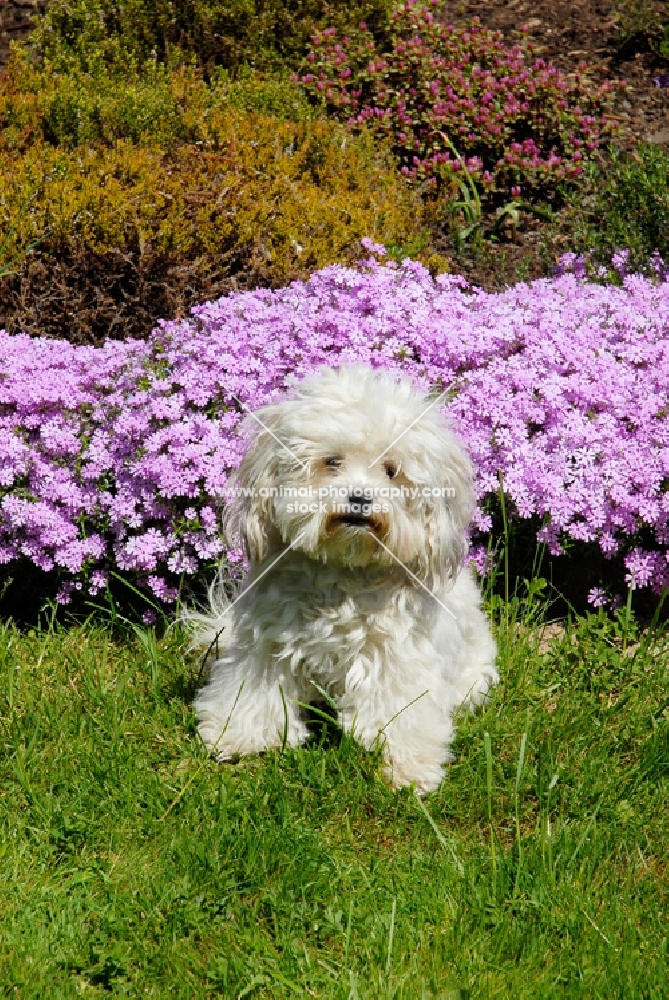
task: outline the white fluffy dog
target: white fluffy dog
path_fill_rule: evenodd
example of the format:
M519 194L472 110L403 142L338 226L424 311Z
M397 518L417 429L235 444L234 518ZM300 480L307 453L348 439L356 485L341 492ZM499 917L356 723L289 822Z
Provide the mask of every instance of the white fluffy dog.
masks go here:
M219 647L211 654L209 680L194 701L201 737L220 761L277 747L299 745L309 737L301 706L330 700L337 708L339 724L367 748L383 744L387 776L394 786L413 784L421 795L438 788L454 734L453 712L461 705L479 706L498 677L494 664L496 650L472 574L462 566L473 499L471 465L435 406L394 374L344 366L338 370L326 369L298 384L291 399L256 410L253 441L234 479L241 497L233 507L233 519L244 540L251 568L237 599L229 603L220 580L210 590L211 612L199 617L199 642Z

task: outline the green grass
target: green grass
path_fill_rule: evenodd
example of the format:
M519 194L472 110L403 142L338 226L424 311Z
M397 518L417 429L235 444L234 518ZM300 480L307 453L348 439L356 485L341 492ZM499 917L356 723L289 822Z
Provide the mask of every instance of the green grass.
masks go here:
M615 621L592 615L540 646L540 627L512 622L499 636L502 682L485 712L461 721L456 760L440 790L420 804L409 790L393 793L379 777L379 760L348 741L316 736L312 746L222 766L207 761L197 740L190 706L197 665L185 659L183 637L174 630L158 642L150 629L119 638L101 623L22 632L9 623L0 630L1 767L0 778L0 994L26 998L97 997L405 998L523 997L658 998L666 996L668 918L666 891L668 752L667 646L659 630L638 638L622 613Z

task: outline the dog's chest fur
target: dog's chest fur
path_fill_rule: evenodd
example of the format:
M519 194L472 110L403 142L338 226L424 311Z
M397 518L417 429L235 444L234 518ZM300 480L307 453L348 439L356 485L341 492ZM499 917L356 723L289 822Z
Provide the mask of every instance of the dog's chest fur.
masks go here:
M288 565L270 581L262 594L263 622L258 621L257 608L251 619L254 623L254 642L263 644L274 661L280 663L281 668L325 688L334 695L361 684L377 682L382 671L397 658L397 651L418 639L417 632L425 634L431 615L425 612L423 596L407 586L402 573L358 570L342 571L304 559L302 565Z

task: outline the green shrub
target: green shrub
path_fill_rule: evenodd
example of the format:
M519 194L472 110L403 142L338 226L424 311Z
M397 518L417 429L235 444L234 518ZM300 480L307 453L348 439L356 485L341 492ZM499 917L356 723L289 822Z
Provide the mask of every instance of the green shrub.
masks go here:
M652 252L657 250L665 260L669 260L669 152L657 145L642 145L632 154L613 151L609 159L589 169L581 189L569 195L564 216L560 224L561 236L567 235L568 250L585 251L594 250L597 258L605 264L617 249L630 250L629 263L632 269L645 266Z
M660 15L652 0L614 0L613 7L613 13L616 23L616 33L614 39L615 47L621 55L629 57L635 52L656 44L662 35L662 28Z
M665 60L669 61L669 22L663 25L654 46L655 51Z
M49 63L39 68L31 64L24 50L17 49L12 54L0 92L0 147L19 151L42 139L51 145L67 148L103 144L112 145L118 140L170 149L180 142L202 141L208 117L225 107L260 113L284 120L303 121L315 119L317 115L299 86L287 79L247 73L232 81L223 69L207 84L193 67L184 66L171 70L160 64L148 64L143 74L134 73L121 77L99 67L89 73L75 67L71 72L57 72Z
M116 77L100 67L92 74L75 69L71 72L59 72L48 63L42 67L33 66L24 49L14 49L0 89L0 148L20 150L43 138L50 145L70 148L101 143L113 144L118 138L138 143L146 139L157 145L169 145L189 137L184 115L198 109L197 116L215 96L198 78L194 70L186 68L171 72L161 65L150 65L144 75L131 74L126 78Z
M141 66L150 58L169 63L189 55L203 68L221 65L233 70L247 63L257 68L296 67L301 62L313 32L319 24L333 23L344 32L364 20L377 33L384 33L393 0L356 0L349 4L329 3L325 0L231 0L224 4L211 0L52 0L32 37L38 53L60 67L76 65L90 71L101 62L123 71Z
M222 83L222 91L230 106L238 109L256 112L287 120L304 121L316 118L317 112L300 87L292 81L278 77L263 77L256 74L243 76L227 84L224 77L220 78Z
M73 74L60 76L44 110L42 127L46 140L55 145L81 145L121 138L137 143L148 135L158 142L166 142L183 136L178 106L166 74L158 70L151 77L131 82L106 90L102 79L95 88L90 86L91 81Z

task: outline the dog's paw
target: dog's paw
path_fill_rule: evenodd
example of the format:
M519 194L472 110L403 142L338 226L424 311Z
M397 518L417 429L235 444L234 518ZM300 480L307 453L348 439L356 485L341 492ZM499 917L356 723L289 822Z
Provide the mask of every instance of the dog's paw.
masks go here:
M458 708L473 712L477 709L487 705L490 700L492 689L499 681L499 676L494 667L490 667L488 670L474 677L463 679L459 686L459 701Z
M384 769L384 774L389 784L395 789L412 786L421 798L436 790L440 785L444 777L443 761L427 760L404 760L400 763L394 760L388 760Z
M219 762L234 761L242 757L258 754L268 750L286 747L298 747L308 739L309 730L301 720L290 720L287 730L284 724L283 729L273 728L270 724L263 730L250 728L246 731L241 731L227 720L223 721L217 718L203 716L199 718L198 729L201 738L211 755Z

